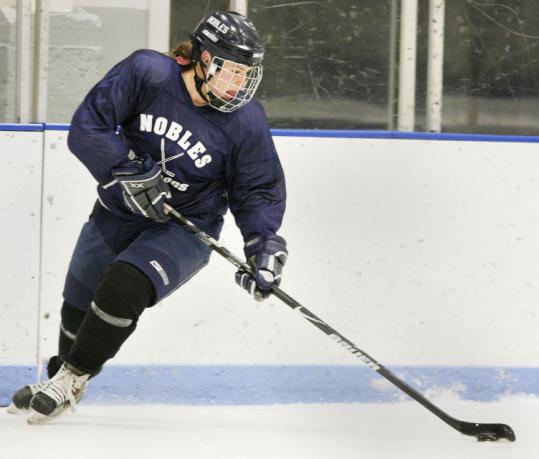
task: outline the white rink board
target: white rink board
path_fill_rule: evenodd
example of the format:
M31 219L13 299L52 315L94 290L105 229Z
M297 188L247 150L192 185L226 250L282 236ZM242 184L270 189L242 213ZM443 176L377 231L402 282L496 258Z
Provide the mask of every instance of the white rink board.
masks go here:
M42 132L0 132L0 163L2 174L0 185L0 274L1 283L0 316L0 365L7 365L35 362L36 358L38 322L38 294L41 190Z
M40 335L41 341L40 356L47 358L57 352L58 335L60 316L60 308L63 301L62 292L69 261L83 222L87 219L95 201L95 181L74 155L69 152L66 142L67 131L44 131L45 154L44 159L43 202L43 243L41 300L42 316L40 323Z
M539 204L539 157L536 144L440 141L275 137L287 178L289 200L282 234L289 241L290 257L284 273L283 288L348 338L387 365L537 366L539 361L538 319L534 308L539 299ZM209 266L163 303L145 312L135 333L116 357L115 363L206 364L351 364L355 359L276 299L257 305L233 283L234 268L215 254ZM55 352L62 288L69 258L82 224L90 212L95 197L94 180L67 150L64 131L47 131L45 145L43 212L42 316L49 315L41 324L41 356ZM237 254L243 253L239 233L230 217L220 240ZM26 316L35 317L37 302L24 301L18 323L28 328ZM22 206L8 208L10 220L22 218ZM9 191L20 181L18 175L8 175ZM25 263L35 266L36 252L25 254ZM7 139L1 136L0 150L5 152ZM2 338L8 325L5 321L0 324ZM31 154L21 145L19 157ZM22 338L13 334L14 348ZM25 138L28 133L11 134Z

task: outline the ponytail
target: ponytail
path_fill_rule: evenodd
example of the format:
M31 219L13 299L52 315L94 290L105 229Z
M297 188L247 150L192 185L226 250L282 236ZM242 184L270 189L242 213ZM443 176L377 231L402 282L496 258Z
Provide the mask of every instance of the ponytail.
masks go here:
M176 60L179 65L187 67L189 69L194 67L195 63L193 60L193 49L191 41L187 40L179 43L170 51L169 56Z

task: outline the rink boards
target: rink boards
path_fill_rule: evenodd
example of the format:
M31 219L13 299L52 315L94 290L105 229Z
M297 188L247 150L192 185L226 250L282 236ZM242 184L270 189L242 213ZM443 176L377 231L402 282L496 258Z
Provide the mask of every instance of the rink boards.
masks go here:
M423 391L446 391L468 399L491 400L510 394L539 394L539 339L536 306L539 299L539 160L537 138L430 135L391 133L274 131L274 138L287 176L288 208L282 232L289 242L290 256L284 275L283 288L360 347ZM233 284L234 269L215 254L209 266L163 303L145 312L137 331L114 360L119 365L106 370L95 386L110 391L117 384L137 380L132 390L133 400L140 396L141 375L165 386L168 393L181 386L178 402L193 403L257 403L312 401L383 401L399 399L376 374L276 299L256 305ZM0 402L19 381L35 377L35 364L55 351L64 274L78 233L95 200L95 182L80 163L67 151L65 126L0 126L0 159L3 167L0 252L5 260L1 266L4 292L0 314ZM236 253L242 254L242 240L230 217L220 240ZM100 390L94 390L95 400L103 400Z

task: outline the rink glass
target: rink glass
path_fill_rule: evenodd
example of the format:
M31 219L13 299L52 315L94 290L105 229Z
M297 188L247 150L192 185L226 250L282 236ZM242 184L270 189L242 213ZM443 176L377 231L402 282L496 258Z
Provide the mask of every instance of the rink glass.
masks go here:
M283 2L272 0L248 0L248 14L256 25L267 50L264 62L264 78L257 91L257 98L263 103L273 128L350 129L394 129L398 83L398 0L329 0L325 2ZM534 135L539 134L539 106L536 102L539 89L539 11L536 0L506 0L500 2L473 0L446 1L445 30L443 110L442 131ZM82 98L110 67L136 49L148 47L150 36L150 1L113 0L106 4L92 0L73 0L69 2L51 2L48 89L47 122L69 123L74 110ZM16 122L16 1L0 0L0 122ZM211 10L230 8L229 0L206 0L202 1L172 0L170 7L170 46L186 38L200 19ZM416 130L423 130L425 121L428 0L418 0Z

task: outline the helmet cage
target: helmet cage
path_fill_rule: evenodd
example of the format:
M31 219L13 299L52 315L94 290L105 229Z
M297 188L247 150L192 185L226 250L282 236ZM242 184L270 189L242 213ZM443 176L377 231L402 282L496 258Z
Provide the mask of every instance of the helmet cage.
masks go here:
M250 66L238 63L234 61L217 56L213 56L211 61L204 69L205 75L204 82L207 90L208 98L208 102L211 107L225 113L231 112L248 103L253 97L260 83L263 73L263 68L261 64Z

